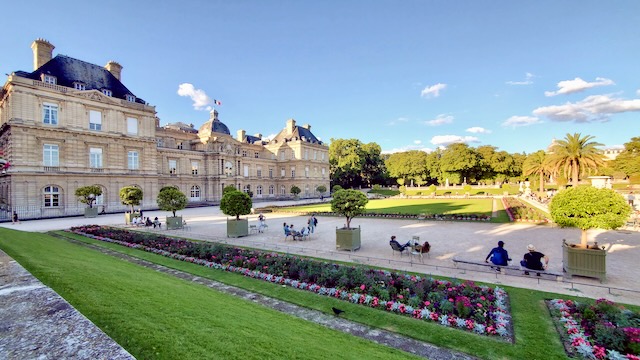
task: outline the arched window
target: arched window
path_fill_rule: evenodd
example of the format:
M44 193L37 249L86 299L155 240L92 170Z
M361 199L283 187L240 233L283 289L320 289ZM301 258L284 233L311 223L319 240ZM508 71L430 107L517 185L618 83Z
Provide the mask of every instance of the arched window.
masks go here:
M269 188L269 195L272 196L275 194L275 189L274 185L270 185Z
M263 192L263 188L262 185L258 185L256 189L256 193L258 196L262 196Z
M190 194L190 201L199 201L200 199L200 189L199 187L194 185L194 186L191 187Z
M44 207L57 207L61 204L59 204L60 194L59 188L56 186L46 186L43 190L43 195Z
M286 189L284 185L281 185L280 191L280 195L286 195Z

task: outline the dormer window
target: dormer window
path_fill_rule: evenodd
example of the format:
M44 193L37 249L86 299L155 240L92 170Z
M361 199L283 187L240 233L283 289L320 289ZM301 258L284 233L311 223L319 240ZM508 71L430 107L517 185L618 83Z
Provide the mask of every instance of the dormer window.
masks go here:
M112 91L107 89L103 89L102 92L105 95L109 97L113 96L112 95Z
M47 84L51 84L53 85L57 84L57 79L55 76L49 75L44 74L43 77L42 81Z
M74 82L73 85L74 85L74 89L79 90L86 90L86 85L84 83L78 82Z
M136 101L136 97L132 95L128 94L125 96L127 101L130 102L134 102Z

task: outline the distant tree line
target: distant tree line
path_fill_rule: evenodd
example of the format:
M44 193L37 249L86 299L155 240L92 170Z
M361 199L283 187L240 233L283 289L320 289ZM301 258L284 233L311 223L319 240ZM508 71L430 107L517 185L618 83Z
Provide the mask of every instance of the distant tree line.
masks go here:
M497 184L529 179L543 192L545 182L552 178L558 185L565 185L570 182L575 186L580 180L592 175L608 175L618 179L628 178L635 182L640 182L640 137L633 137L614 161L605 161L605 156L599 148L602 144L595 142L593 136L576 134L567 134L565 138L554 142L549 149L536 151L530 154L522 153L508 153L490 145L485 145L475 148L463 143L455 143L428 153L423 151L415 150L382 155L380 146L375 143L364 143L356 139L332 139L329 148L329 157L332 186L339 185L344 188L367 187L374 185L398 185L415 186L455 184Z

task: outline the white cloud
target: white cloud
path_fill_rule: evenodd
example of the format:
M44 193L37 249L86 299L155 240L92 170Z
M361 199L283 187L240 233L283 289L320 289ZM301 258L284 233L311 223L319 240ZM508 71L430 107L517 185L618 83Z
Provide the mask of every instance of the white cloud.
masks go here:
M454 117L450 115L441 114L436 117L436 118L431 120L425 121L426 124L432 126L438 126L440 125L452 123L454 119Z
M469 136L447 135L438 135L431 138L431 143L437 146L446 146L455 143L476 143L480 142L477 137Z
M192 84L188 83L183 83L179 85L177 93L181 96L186 96L190 97L193 102L193 106L195 110L212 110L213 101L204 91L200 89L196 89Z
M400 117L396 119L389 122L388 124L389 126L393 126L399 123L404 123L408 122L408 119L403 117Z
M403 152L414 150L425 151L423 152L429 153L433 151L433 149L415 145L408 145L403 147L390 149L391 150L382 150L381 153L384 154L390 154L394 153Z
M422 141L420 140L414 140L414 144L418 145L422 143Z
M639 89L636 91L636 95L639 96L640 96L640 89Z
M628 100L613 98L609 95L595 95L588 97L581 101L574 103L567 102L566 104L541 107L534 110L533 114L537 116L547 116L551 121L566 122L573 121L579 123L608 121L611 115L616 113L640 111L640 99L636 99Z
M532 80L534 76L532 73L527 72L525 75L525 80L523 81L507 81L506 83L510 85L528 85L533 84L533 81Z
M595 82L587 82L577 76L574 80L566 80L558 82L557 87L560 89L556 91L547 91L543 94L548 97L563 94L569 94L586 90L587 89L599 86L606 86L615 84L612 80L604 78L597 77Z
M446 88L447 84L438 83L437 84L430 86L425 87L421 92L421 97L429 98L433 97L437 97L440 95L440 91Z
M481 134L488 134L492 132L493 131L480 127L473 127L466 129L467 132Z
M517 127L528 126L541 123L543 122L538 118L537 117L525 116L512 116L504 122L503 121L502 126L508 126Z

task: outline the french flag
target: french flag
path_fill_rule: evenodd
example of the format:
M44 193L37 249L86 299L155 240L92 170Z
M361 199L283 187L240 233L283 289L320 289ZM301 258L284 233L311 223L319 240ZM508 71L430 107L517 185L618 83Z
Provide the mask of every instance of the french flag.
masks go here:
M222 105L222 102L218 100L213 99L215 100L213 100L215 106L216 105Z

